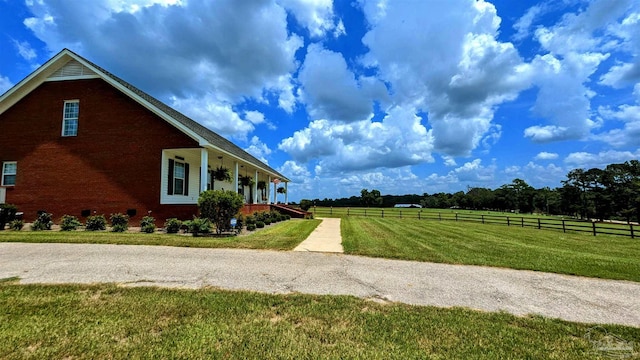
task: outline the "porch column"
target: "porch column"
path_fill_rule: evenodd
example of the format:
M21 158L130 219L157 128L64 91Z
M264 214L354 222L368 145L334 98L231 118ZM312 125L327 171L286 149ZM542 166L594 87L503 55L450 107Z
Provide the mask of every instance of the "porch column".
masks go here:
M258 180L258 171L256 170L255 172L253 190L253 204L257 204L258 202L258 196L257 192L258 192L257 186Z
M200 192L203 192L207 190L208 176L208 153L207 149L203 148L201 148L200 161L201 159L200 170Z
M288 205L288 182L286 182L284 183L285 195L285 205Z
M238 193L239 177L239 165L237 161L235 162L234 163L234 192Z
M267 189L268 198L267 196L267 204L271 204L271 194L270 190L271 182L271 177L269 174L268 178Z

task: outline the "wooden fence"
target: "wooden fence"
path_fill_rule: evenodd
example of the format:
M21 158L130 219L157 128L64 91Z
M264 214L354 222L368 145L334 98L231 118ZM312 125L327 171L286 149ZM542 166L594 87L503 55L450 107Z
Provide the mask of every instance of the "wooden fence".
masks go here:
M405 218L445 221L473 222L485 224L493 224L541 229L548 229L566 232L581 232L590 233L596 236L600 234L624 236L635 238L640 227L636 224L588 221L550 217L546 218L527 216L485 214L473 213L443 212L425 211L417 209L379 208L310 208L315 217L343 217L356 216L360 217Z

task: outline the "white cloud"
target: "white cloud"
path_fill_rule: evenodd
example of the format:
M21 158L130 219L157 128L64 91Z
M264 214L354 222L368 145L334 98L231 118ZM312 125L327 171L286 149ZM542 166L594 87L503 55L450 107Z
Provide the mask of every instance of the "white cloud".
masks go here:
M37 56L37 55L35 51L28 42L24 41L20 41L14 40L13 43L17 50L19 55L24 59L28 61L34 60Z
M608 150L597 153L577 152L569 154L564 160L565 163L572 168L585 168L587 169L596 167L601 168L609 164L620 163L631 160L638 159L640 156L640 150L636 150L635 152L629 151L622 151Z
M310 171L303 165L291 160L287 160L281 167L277 168L279 172L285 174L295 183L304 183L310 179L311 175Z
M4 93L8 90L13 86L13 83L9 80L10 79L1 75L0 76L0 95Z
M279 0L277 1L290 11L291 11L299 23L307 29L312 37L320 37L333 30L337 27L335 16L333 12L333 0Z
M536 57L532 63L536 73L535 82L539 90L533 112L551 121L554 125L535 125L526 129L524 135L539 143L572 139L581 139L586 137L595 124L590 118L590 99L594 94L585 85L589 78L597 69L600 63L606 59L608 55L596 53L569 53L562 59L557 58L550 54Z
M515 22L513 26L517 33L513 36L515 40L521 40L531 35L530 34L532 25L536 19L546 11L547 5L543 3L535 5L528 9L526 13L519 19Z
M341 54L324 49L321 45L311 44L308 48L306 57L300 72L299 78L304 90L304 96L310 116L315 119L324 118L332 120L349 121L365 120L372 113L372 99L366 96L355 76L348 68L346 62Z
M537 160L554 160L558 158L559 156L557 153L541 152L535 156L536 161Z
M428 121L432 125L435 149L447 155L457 156L470 154L492 128L492 122L495 109L501 103L515 99L520 91L530 85L530 72L511 43L498 42L497 37L500 20L493 5L483 1L456 0L444 2L393 2L360 0L371 29L362 40L369 50L363 59L363 64L377 69L381 78L389 83L393 96L391 100L396 104L408 104L428 113ZM398 41L398 39L413 39L410 41Z
M396 107L389 110L382 122L374 122L367 120L348 123L344 123L326 120L316 120L310 123L307 128L297 131L292 136L281 141L278 147L299 162L306 162L314 159L319 160L315 175L321 174L325 175L346 170L362 170L387 167L393 168L434 161L431 153L433 149L433 139L430 133L421 123L421 118L415 115L415 109Z
M266 164L268 164L267 156L271 154L272 150L268 146L262 142L260 140L257 136L253 136L250 142L250 146L247 148L245 150Z
M170 105L177 110L197 121L206 127L222 135L235 137L239 139L245 139L249 133L254 130L254 125L249 121L240 117L233 109L231 104L219 100L212 94L206 94L205 96L197 98L187 97L189 98L182 98L172 97Z

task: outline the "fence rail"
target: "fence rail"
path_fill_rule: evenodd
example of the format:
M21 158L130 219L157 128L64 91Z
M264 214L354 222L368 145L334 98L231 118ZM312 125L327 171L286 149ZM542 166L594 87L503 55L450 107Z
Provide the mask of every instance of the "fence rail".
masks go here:
M425 211L417 209L381 208L370 208L366 209L360 208L313 208L309 210L317 217L348 217L352 216L361 217L404 218L445 221L473 222L487 224L493 224L541 229L557 230L565 232L581 232L590 233L594 236L601 234L623 236L634 238L638 236L639 225L635 224L587 221L572 219L539 218L524 216L467 213L449 212L441 212Z

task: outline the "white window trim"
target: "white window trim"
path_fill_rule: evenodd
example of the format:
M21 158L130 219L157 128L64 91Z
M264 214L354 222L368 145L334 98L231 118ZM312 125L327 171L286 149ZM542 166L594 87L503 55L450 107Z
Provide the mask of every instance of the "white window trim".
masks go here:
M63 110L63 116L61 134L62 137L73 137L77 136L78 132L79 118L79 104L78 107L78 117L74 118L66 118L66 105L69 103L77 103L81 102L77 99L73 100L66 100L64 101ZM76 130L75 134L71 135L69 135L65 134L65 125L68 120L75 120L76 122Z
M14 180L14 184L5 184L5 176L8 175L13 175L17 177L17 162L15 161L6 161L8 162L3 162L2 169L2 176L1 180L2 182L2 186L15 186L15 182ZM15 173L8 173L10 174L5 173L6 165L10 165L8 164L15 164L16 166L15 165L16 170Z
M174 165L173 174L171 174L173 183L173 194L171 195L180 196L187 196L189 195L185 195L185 191L188 185L186 182L187 178L186 172L187 170L186 162L182 160L174 160ZM183 171L183 177L180 177L176 176L176 167L181 164ZM180 193L177 192L176 181L177 179L182 180L182 188L180 189Z

